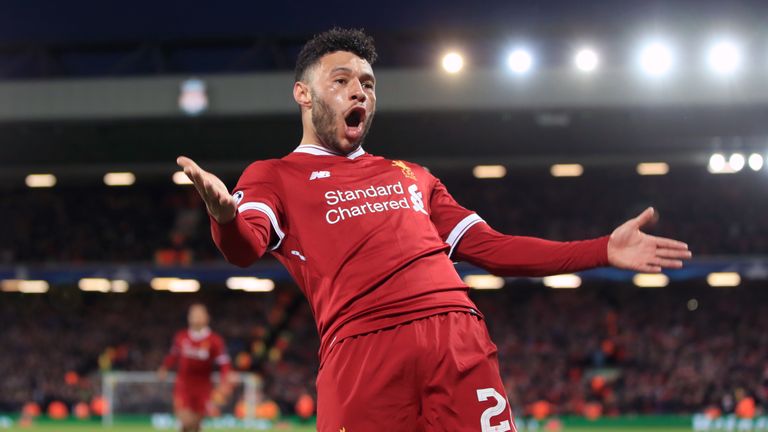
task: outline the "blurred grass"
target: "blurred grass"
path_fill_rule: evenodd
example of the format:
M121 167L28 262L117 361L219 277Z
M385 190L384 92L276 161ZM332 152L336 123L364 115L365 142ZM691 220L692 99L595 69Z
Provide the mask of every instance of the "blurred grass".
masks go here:
M0 431L29 432L104 432L159 432L150 426L133 425L115 426L108 428L96 425L56 424L46 424L44 425L35 425L28 427L22 427L16 426L9 429L4 429L0 428ZM314 426L300 427L293 426L293 427L263 430L263 432L313 432L316 430ZM212 432L243 432L247 430L240 428L238 429L203 429ZM175 429L164 429L164 431L171 432L175 432ZM253 429L248 429L248 431L256 431Z
M22 428L17 426L10 429L0 429L0 431L39 432L102 432L106 431L115 432L157 432L157 430L149 426L132 425L116 426L109 428L105 428L96 425L56 424L46 424ZM564 428L562 432L638 432L649 429L646 427L602 428L572 427ZM300 427L294 426L286 428L285 427L268 430L264 432L313 432L316 430L314 426L308 426ZM652 427L653 432L686 432L691 431L691 427L685 428L660 428ZM209 431L222 432L243 432L243 429L208 429Z

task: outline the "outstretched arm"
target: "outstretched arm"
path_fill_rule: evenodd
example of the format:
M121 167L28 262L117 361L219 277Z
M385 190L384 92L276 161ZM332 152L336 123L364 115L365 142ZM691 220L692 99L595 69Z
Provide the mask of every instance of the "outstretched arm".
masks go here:
M247 267L263 256L269 246L271 231L270 222L267 216L259 212L248 212L247 217L238 212L237 203L221 180L213 174L204 170L191 159L182 156L177 159L178 165L182 167L185 173L191 180L205 204L211 219L211 230L214 242L228 261L241 267Z
M519 276L538 277L556 274L568 273L608 265L607 246L609 240L608 236L595 239L569 242L560 242L531 237L506 235L496 231L484 223L477 223L469 229L454 250L453 258L471 263L499 276Z
M209 214L219 223L222 224L232 221L235 217L237 213L237 208L235 200L230 194L227 188L219 178L213 174L204 170L190 158L182 156L177 158L177 164L183 168L185 174L190 178L206 206Z
M674 240L652 236L641 231L642 227L653 219L654 211L650 208L618 227L611 235L595 239L569 242L559 242L530 237L512 236L501 234L483 223L474 224L466 233L456 247L453 255L456 259L469 262L500 276L542 276L574 272L607 265L642 272L658 272L665 268L681 268L683 260L691 257L686 244Z

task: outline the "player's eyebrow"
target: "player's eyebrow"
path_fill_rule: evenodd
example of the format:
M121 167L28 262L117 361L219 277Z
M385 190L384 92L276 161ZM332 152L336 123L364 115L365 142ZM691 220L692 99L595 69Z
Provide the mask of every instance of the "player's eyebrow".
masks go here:
M342 72L351 73L352 71L352 69L345 67L339 66L332 69L330 73L333 74L338 72Z
M338 66L331 70L330 74L332 75L338 72L352 73L353 72L351 68L340 66ZM361 80L370 80L374 82L375 82L375 78L372 73L368 73L366 72L361 75Z

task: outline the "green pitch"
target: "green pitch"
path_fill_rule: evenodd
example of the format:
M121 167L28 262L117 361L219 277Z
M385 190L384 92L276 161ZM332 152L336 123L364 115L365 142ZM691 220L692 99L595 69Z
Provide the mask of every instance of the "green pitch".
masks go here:
M3 432L7 431L22 432L160 432L149 426L116 426L108 428L99 426L87 425L37 425L35 426L22 428L17 426L10 429L0 429ZM263 430L263 432L314 432L317 430L313 427L295 427ZM241 428L239 429L210 429L210 431L217 432L246 432ZM172 432L176 430L168 429L164 429L161 431ZM252 428L247 431L254 431Z
M534 420L518 419L518 431L523 432L549 432L552 426L560 426L556 432L644 432L648 431L663 432L692 432L692 422L689 416L640 416L642 417L604 418L593 422L580 417L567 417L549 424L539 423ZM44 417L38 419L31 425L22 428L17 422L18 418L0 416L0 432L12 431L19 432L176 432L171 429L153 429L149 417L136 416L124 418L112 427L103 427L99 419L54 421ZM305 432L316 431L314 421L303 421L293 418L285 418L272 425L265 423L254 423L250 429L244 429L242 424L239 428L231 428L235 424L227 423L212 424L204 431L211 432ZM260 425L264 427L272 426L272 429L254 429Z
M16 427L9 429L0 429L2 431L35 432L76 432L156 432L158 431L148 426L117 426L110 428L103 428L99 426L87 425L65 425L42 425L25 428ZM592 428L571 427L562 429L562 432L638 432L648 430L648 427L603 428L605 427ZM272 429L264 432L315 432L315 427L295 427ZM691 428L655 428L650 428L655 432L690 432ZM215 429L216 432L243 432L243 429Z

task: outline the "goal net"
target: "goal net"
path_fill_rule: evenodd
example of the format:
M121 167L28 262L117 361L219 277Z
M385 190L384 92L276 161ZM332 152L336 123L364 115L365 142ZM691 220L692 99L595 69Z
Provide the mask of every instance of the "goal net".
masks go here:
M155 372L110 372L102 375L102 392L107 408L101 420L105 426L111 426L116 422L141 422L150 421L156 429L174 429L175 421L173 414L173 388L176 375L170 372L165 380L161 380ZM261 380L253 373L230 373L234 388L231 396L217 409L221 412L213 419L208 420L229 428L238 426L255 427L255 406L263 400ZM213 375L214 389L219 381L219 373Z

